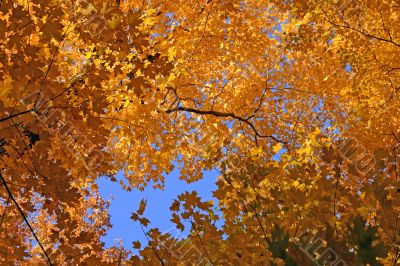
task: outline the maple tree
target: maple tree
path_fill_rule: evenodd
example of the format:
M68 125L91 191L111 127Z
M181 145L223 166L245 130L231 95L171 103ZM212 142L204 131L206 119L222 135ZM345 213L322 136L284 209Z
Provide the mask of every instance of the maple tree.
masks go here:
M396 265L400 258L399 234L400 192L398 163L400 138L399 5L393 0L315 1L212 0L200 1L102 1L96 0L66 1L18 1L2 0L0 4L0 72L1 78L0 97L0 259L2 264L102 265L312 265L316 262L327 265ZM139 242L132 243L140 256L133 255L121 245L106 249L101 240L111 226L107 210L109 203L100 196L95 180L103 175L116 182L115 175L122 170L125 178L120 184L125 190L142 189L150 182L157 188L163 188L165 178L173 169L178 164L181 179L191 182L201 179L204 170L217 169L220 173L214 195L216 202L204 201L192 190L181 194L171 205L171 219L179 230L189 229L189 235L183 239L153 227L145 215L146 202L142 201L132 219L140 223L149 243L142 247Z

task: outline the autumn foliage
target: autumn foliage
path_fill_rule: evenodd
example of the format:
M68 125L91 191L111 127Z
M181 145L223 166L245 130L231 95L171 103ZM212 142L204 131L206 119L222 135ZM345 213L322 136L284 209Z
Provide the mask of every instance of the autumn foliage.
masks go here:
M0 265L175 265L327 265L398 265L400 258L400 183L399 177L400 113L400 7L397 0L340 0L314 1L213 0L138 1L62 0L2 0L0 7ZM116 173L123 172L122 187L127 190L142 189L150 182L157 188L163 188L165 178L175 167L179 167L181 179L191 182L201 179L205 170L215 169L220 172L214 196L216 201L206 201L190 190L182 194L171 205L171 218L178 231L189 229L189 235L181 238L153 227L146 215L146 202L142 201L131 218L140 224L149 241L146 247L135 241L131 247L105 247L101 240L111 226L107 210L109 202L102 199L95 181L103 175L116 182ZM140 255L132 255L128 249L137 249Z

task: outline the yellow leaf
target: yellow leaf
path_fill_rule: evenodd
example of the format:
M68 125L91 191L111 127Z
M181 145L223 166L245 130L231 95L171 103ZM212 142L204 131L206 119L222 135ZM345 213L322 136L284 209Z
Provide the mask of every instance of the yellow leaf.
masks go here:
M168 54L168 60L171 61L173 60L176 55L176 48L174 47L170 47L168 50L167 56Z
M282 148L282 144L281 143L277 143L277 144L273 146L272 151L273 149L274 153L278 153L281 149Z
M257 156L262 152L262 148L260 147L255 147L251 149L250 152L251 156Z
M141 73L140 67L136 72L135 76L138 77L143 76L142 71Z

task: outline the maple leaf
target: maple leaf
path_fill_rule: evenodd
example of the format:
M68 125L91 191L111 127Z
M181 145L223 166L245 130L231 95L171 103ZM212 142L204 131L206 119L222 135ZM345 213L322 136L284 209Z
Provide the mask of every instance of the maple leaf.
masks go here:
M138 241L133 241L132 243L134 248L136 249L140 249L141 245L142 244Z
M44 25L41 29L42 34L43 32L43 36L44 40L50 40L52 37L56 39L56 40L60 40L62 35L61 31L62 31L63 26L60 22L54 21L56 22L51 22L44 24Z
M143 215L145 209L147 204L146 200L143 199L140 201L139 208L137 211L137 212L139 215Z
M399 256L392 239L385 232L398 232L393 211L400 208L398 200L400 101L398 6L396 1L239 1L140 1L20 1L2 0L0 7L0 165L3 189L0 194L0 264L41 264L112 265L204 265L263 265L267 261L302 265L317 253L334 264L397 264ZM209 177L203 173L213 168L221 173L213 193L216 199L204 201L197 192L185 191L170 205L171 219L179 230L185 230L184 223L190 221L189 235L178 240L153 228L148 231L149 245L142 247L134 241L134 248L140 249L140 256L130 258L122 245L108 248L100 242L109 227L108 203L100 196L96 179L105 176L115 182L117 172L125 176L118 181L123 189L143 191L148 184L163 189L165 177L178 165L181 179L190 182ZM291 246L288 235L297 235L298 230L315 230L323 245L311 255ZM146 228L151 221L145 216L146 200L141 200L137 211L130 217ZM182 257L168 246L192 251ZM360 218L352 218L357 212L368 216L368 222Z

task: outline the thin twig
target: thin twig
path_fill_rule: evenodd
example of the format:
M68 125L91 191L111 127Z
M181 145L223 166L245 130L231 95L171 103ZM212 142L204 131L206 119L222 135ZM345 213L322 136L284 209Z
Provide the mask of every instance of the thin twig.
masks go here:
M153 252L157 258L159 260L160 264L164 266L166 264L163 261L163 260L158 253L151 243L146 232L145 231L142 225L140 225L141 227L141 229L145 236Z
M271 135L263 135L259 133L255 127L249 120L242 117L238 116L233 113L229 113L214 111L201 110L193 108L187 107L178 106L177 108L167 110L166 112L167 114L175 112L182 111L199 114L207 114L212 115L218 117L229 117L245 123L251 127L254 132L255 136L261 138L270 138L277 142L279 142L283 144L289 149L289 147L287 147L287 142L281 140Z
M29 229L40 247L44 254L50 266L53 266L49 256L45 250L42 244L36 235L26 216L18 203L14 197L5 180L0 171L0 178L9 196L16 206L20 214L23 218Z
M191 221L192 227L194 230L202 246L204 251L212 265L216 265L215 264L211 258L206 248L206 247L201 238L195 227L195 225L193 221Z
M34 112L37 110L33 108L22 112L10 115L6 117L0 119L0 122L3 122L13 118L16 117L29 113Z

